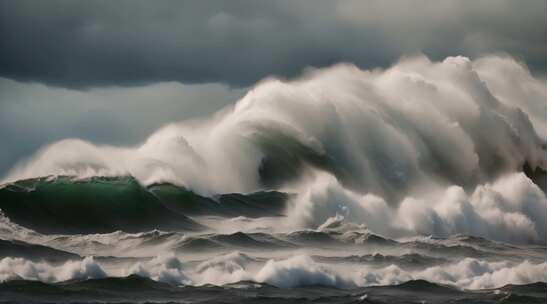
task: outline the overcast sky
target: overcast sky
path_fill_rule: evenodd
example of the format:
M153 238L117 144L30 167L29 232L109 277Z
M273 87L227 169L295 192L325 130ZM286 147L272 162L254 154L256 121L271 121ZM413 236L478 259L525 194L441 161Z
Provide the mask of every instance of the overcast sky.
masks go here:
M267 76L295 77L307 66L320 67L343 61L365 68L389 66L401 56L423 53L436 60L452 55L465 55L473 58L489 53L508 53L525 62L535 74L544 74L547 70L547 0L503 0L327 1L317 0L257 1L52 1L0 0L0 134L3 146L0 150L0 176L18 160L28 156L43 144L66 137L78 137L101 143L132 145L138 143L162 124L187 118L209 114L238 99L250 85Z

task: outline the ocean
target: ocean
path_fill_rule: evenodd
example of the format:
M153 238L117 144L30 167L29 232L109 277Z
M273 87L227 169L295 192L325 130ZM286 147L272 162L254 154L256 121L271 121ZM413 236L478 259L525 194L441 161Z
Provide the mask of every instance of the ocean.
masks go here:
M3 212L0 223L0 303L326 303L545 303L547 299L547 284L542 282L547 272L547 247L536 245L514 245L466 235L456 235L445 238L426 236L392 239L373 233L364 225L345 223L343 216L334 217L317 229L289 229L281 224L287 217L283 212L291 198L290 194L274 191L245 194L230 194L208 198L170 184L158 184L144 188L132 178L93 178L82 180L59 178L25 180L4 186L0 191Z
M41 148L33 156L14 165L0 183L0 302L42 303L402 303L547 303L547 117L545 80L533 76L525 67L509 57L493 56L472 60L458 55L436 63L423 56L413 56L382 70L363 70L348 63L310 70L297 80L266 79L252 87L242 99L210 117L167 124L136 146L109 146L69 137Z

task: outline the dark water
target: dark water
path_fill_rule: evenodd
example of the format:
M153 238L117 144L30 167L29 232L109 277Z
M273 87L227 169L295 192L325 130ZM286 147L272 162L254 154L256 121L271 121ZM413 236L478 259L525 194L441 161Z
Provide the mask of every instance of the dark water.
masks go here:
M10 281L0 285L1 303L102 303L106 302L125 303L315 303L547 303L547 285L543 283L523 285L509 285L496 290L463 291L422 281L410 281L399 285L342 290L319 285L315 286L281 289L270 285L245 282L223 286L179 287L136 276L122 278L93 279L52 284L30 281Z

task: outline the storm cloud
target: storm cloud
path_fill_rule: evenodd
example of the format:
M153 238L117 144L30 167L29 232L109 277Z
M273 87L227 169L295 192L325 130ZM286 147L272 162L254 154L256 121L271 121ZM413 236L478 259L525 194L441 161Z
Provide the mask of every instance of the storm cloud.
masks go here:
M433 59L441 59L451 55L464 55L473 58L487 53L498 52L508 53L528 64L533 71L547 71L547 2L542 0L516 1L503 0L453 1L379 1L131 1L0 1L0 76L23 81L33 81L64 87L83 88L118 85L137 85L165 81L176 81L188 83L218 82L234 86L247 86L266 76L294 77L308 66L322 67L338 62L351 62L363 68L389 66L401 56L424 53Z
M376 0L360 1L293 0L267 1L124 1L76 1L54 0L50 1L0 0L0 136L3 140L3 147L0 151L0 176L17 161L27 158L41 146L65 138L81 138L100 144L135 145L164 124L200 116L206 116L241 98L247 89L266 77L297 78L309 67L324 67L346 61L363 69L388 68L402 58L422 53L432 60L442 60L448 56L463 55L473 59L492 54L505 53L527 65L535 76L547 73L547 1L539 0L516 1L504 0L450 1L446 0L430 1L425 0L405 1ZM499 84L516 92L511 85Z

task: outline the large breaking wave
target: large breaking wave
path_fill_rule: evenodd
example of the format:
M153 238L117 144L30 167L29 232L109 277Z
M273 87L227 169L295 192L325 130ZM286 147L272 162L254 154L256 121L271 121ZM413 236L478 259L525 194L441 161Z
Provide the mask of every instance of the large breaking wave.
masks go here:
M276 79L267 79L256 85L232 108L226 109L212 118L169 125L156 132L138 147L126 148L99 146L80 140L67 139L45 147L30 160L17 166L7 177L6 181L49 175L133 175L145 184L167 182L186 186L202 193L248 192L258 188L286 183L310 166L330 172L346 186L361 193L371 193L395 199L414 193L423 187L450 184L473 186L480 182L490 181L499 174L519 170L526 163L533 168L545 165L547 155L541 135L546 133L545 83L532 77L525 68L509 58L487 58L471 61L463 57L450 57L441 62L431 62L425 57L406 58L388 70L364 71L344 63L326 69L310 71L299 79L284 82Z
M266 79L255 86L237 103L210 118L166 125L137 147L100 146L78 139L67 139L45 147L29 160L18 164L3 182L53 175L63 175L83 178L93 176L133 176L142 184L173 183L206 196L222 193L245 193L265 189L282 190L299 194L287 212L291 226L316 228L330 217L340 216L349 221L365 224L374 231L392 237L401 237L422 234L445 236L460 233L513 242L547 242L547 201L541 188L543 169L547 169L547 153L544 139L547 135L547 83L542 79L534 78L523 65L508 57L492 56L472 61L463 57L450 57L440 62L432 62L424 56L404 58L389 69L368 71L346 64L306 72L302 77L292 80Z

